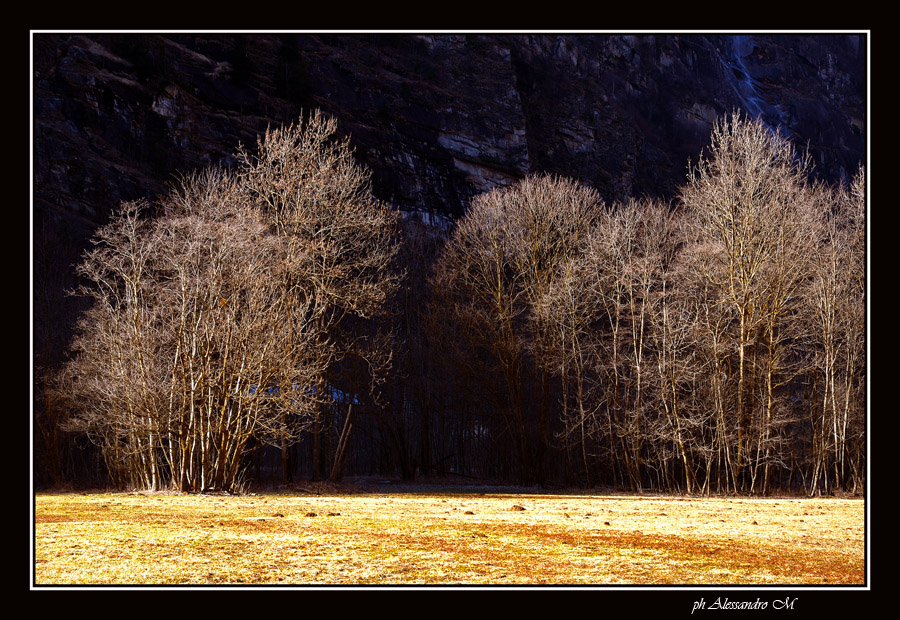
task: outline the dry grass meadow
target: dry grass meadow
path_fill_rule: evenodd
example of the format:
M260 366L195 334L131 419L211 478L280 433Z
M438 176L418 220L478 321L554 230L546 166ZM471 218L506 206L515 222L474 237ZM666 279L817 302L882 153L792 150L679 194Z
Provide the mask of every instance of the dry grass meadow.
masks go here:
M133 493L39 493L34 496L33 586L73 584L188 585L224 584L351 585L415 584L429 586L456 584L502 585L743 584L826 585L865 583L865 512L863 499L693 497L566 494L557 495L427 489L411 492L321 491L234 496Z

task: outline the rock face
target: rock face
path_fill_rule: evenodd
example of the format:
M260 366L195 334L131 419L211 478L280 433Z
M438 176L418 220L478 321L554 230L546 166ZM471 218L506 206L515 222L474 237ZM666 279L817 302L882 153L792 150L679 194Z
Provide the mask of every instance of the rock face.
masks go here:
M52 212L70 223L81 216L88 228L103 220L109 208L122 200L159 194L174 173L210 164L227 163L238 142L251 145L266 126L296 121L303 109L318 107L335 116L374 175L376 193L401 208L459 214L474 194L535 171L553 171L591 183L609 201L643 193L670 197L707 141L715 117L739 109L763 118L809 147L823 176L831 180L845 178L864 159L866 50L864 35L560 35L330 34L190 35L188 34L34 34L34 110L35 212Z
M811 151L820 174L831 182L847 178L865 158L867 45L865 34L771 35L335 34L194 35L186 34L39 34L33 34L35 289L41 274L70 264L111 208L123 200L158 196L175 174L211 164L228 164L239 141L251 147L266 127L297 121L302 111L317 107L337 117L341 131L349 135L360 160L372 169L376 195L402 209L459 215L475 194L535 172L549 171L580 179L610 201L645 194L671 198L708 140L714 118L738 109L761 117Z

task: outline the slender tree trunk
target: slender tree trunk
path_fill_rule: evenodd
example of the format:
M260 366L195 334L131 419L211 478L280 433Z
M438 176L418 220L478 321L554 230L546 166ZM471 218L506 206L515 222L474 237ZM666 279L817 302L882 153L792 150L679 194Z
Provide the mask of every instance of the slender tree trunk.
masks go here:
M321 413L318 407L312 425L312 437L313 441L312 450L311 479L315 483L320 480L320 465L321 443L322 428L321 421Z
M352 402L348 407L346 418L340 435L337 448L335 452L334 460L328 480L331 482L337 482L341 480L343 475L343 471L344 457L349 436L352 429L351 419L352 407Z

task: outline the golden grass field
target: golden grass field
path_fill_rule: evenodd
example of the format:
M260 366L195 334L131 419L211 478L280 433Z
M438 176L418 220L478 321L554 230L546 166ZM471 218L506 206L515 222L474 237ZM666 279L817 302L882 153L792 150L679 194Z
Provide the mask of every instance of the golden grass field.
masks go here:
M559 495L431 491L389 493L326 491L321 494L296 492L237 496L134 493L37 493L34 497L34 586L72 584L184 584L393 585L506 584L553 585L690 584L865 584L865 512L863 499L762 498L564 494Z

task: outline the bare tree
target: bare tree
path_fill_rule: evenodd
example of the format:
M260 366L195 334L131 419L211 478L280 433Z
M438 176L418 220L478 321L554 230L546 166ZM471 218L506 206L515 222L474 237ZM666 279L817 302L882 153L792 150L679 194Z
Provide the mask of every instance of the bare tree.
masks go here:
M864 446L865 326L865 169L860 168L849 187L821 188L825 208L819 210L815 230L819 244L810 282L806 291L811 317L811 342L814 353L813 372L819 387L812 395L818 410L811 420L813 431L813 460L809 491L814 493L840 486L855 491L861 479L860 464Z
M776 227L770 242L770 255L764 272L765 286L762 296L759 365L762 376L760 418L761 431L758 435L750 488L751 493L758 490L757 481L760 468L763 474L761 491L768 494L772 467L785 465L782 431L792 418L789 392L784 392L803 370L795 344L803 339L802 302L802 288L808 280L815 259L814 216L828 204L816 199L819 193L799 184L789 195L791 199L777 203L778 211L770 214L770 221Z
M597 341L598 315L602 306L595 287L596 273L588 252L595 235L589 234L583 241L580 253L560 266L548 292L536 310L542 314L543 324L547 326L542 358L542 362L547 369L561 380L561 416L563 428L559 435L568 452L576 445L587 485L592 483L592 449L590 440L597 436L599 402L596 396L599 386L593 372L599 364Z
M579 251L581 239L587 233L601 203L596 192L567 179L550 176L527 177L516 185L494 190L476 197L454 231L439 260L432 283L436 306L458 333L458 344L466 343L469 357L486 360L485 381L477 386L501 413L514 438L521 481L526 483L541 475L539 466L543 451L549 440L549 374L540 360L545 355L550 328L545 321L545 315L537 311L562 265ZM537 411L531 408L523 393L528 372L537 372ZM494 371L501 377L502 392L490 377Z
M172 470L181 489L231 486L244 447L251 436L276 445L298 439L297 423L310 417L310 398L302 392L317 371L307 301L293 297L283 285L283 271L287 258L286 243L271 234L261 211L243 203L239 183L226 175L214 173L203 176L192 176L165 200L166 216L157 221L154 242L160 250L159 263L161 306L167 314L166 333L175 337L171 371L170 422L176 430L178 449L168 451Z
M682 442L680 448L682 457L686 458L682 435L678 432L677 401L668 398L668 391L653 383L657 378L652 371L665 353L665 347L674 343L666 341L665 324L666 276L679 240L671 207L659 200L629 200L609 213L616 233L608 238L617 240L610 253L618 267L616 273L616 300L621 306L616 311L624 321L624 335L627 343L623 350L623 391L621 418L624 423L619 432L627 438L632 484L641 489L641 464L644 459L654 459L648 451L659 447L660 440L667 446L672 440L671 432L659 433L658 426L670 423L675 427L675 439ZM660 412L677 417L659 417Z
M773 386L778 343L775 324L786 316L788 303L796 283L786 261L797 255L785 251L801 248L809 162L798 156L788 140L771 130L760 121L744 119L737 114L730 120L719 121L714 128L709 156L701 157L682 190L681 199L695 222L696 267L709 284L710 304L719 305L733 317L735 329L728 337L737 357L735 367L727 373L729 382L733 381L734 395L729 404L736 435L729 457L734 488L744 490L752 488L761 445L768 446L773 403L768 394L764 400L758 397L756 363L769 364L770 368L764 371L767 395ZM759 357L756 342L768 342L769 353ZM761 401L767 412L762 417L753 418ZM801 266L796 266L794 273L803 271Z
M579 434L583 461L587 470L587 436L606 449L621 464L630 486L638 491L644 483L643 466L654 458L653 451L676 440L684 463L688 460L677 397L664 383L673 380L680 346L675 336L682 333L668 320L667 307L673 288L667 281L680 239L676 218L669 204L647 198L613 205L598 216L580 251L557 277L545 308L547 324L554 325L553 360L559 374L564 378L564 426L566 435ZM565 407L570 384L576 413L572 416ZM675 430L662 428L670 424Z
M656 468L665 474L667 486L682 488L674 473L680 468L685 491L692 492L696 486L693 455L697 451L699 422L696 409L691 407L697 373L694 359L697 315L697 302L684 279L684 266L679 251L685 240L683 216L674 206L658 200L629 201L623 208L623 217L637 220L632 253L622 277L628 280L628 292L633 364L637 378L635 407L640 413L642 403L647 401L642 414L653 453L648 456Z
M156 410L158 393L154 388L153 321L149 307L152 297L147 276L152 247L147 233L149 226L141 216L147 205L140 202L123 204L117 217L99 230L94 240L95 248L86 253L77 273L87 282L79 291L94 303L81 317L73 348L77 356L76 362L63 369L61 385L68 389L60 394L71 401L92 404L74 424L83 423L93 439L102 445L109 470L117 482L156 488L159 484L153 416Z
M336 121L315 110L305 121L268 131L259 139L255 153L239 148L241 186L249 202L263 211L286 246L284 285L308 310L315 333L318 367L325 370L315 381L315 392L324 407L334 406L329 384L341 363L353 357L364 362L373 380L381 380L390 361L391 349L373 344L370 330L353 328L373 319L385 308L401 277L394 261L397 252L399 230L396 213L373 198L369 171L355 161L348 139L338 139ZM320 477L320 436L325 422L324 409L314 419L313 479ZM338 446L346 446L346 437L341 437ZM350 424L341 424L342 429L350 430Z
M184 491L237 488L240 484L242 457L251 438L287 449L308 427L321 423L322 403L343 401L328 381L351 353L365 362L370 381L382 378L391 350L364 328L352 329L350 318L361 322L374 316L398 280L391 263L396 243L394 216L368 195L367 175L353 163L346 142L328 142L335 125L316 113L307 125L267 133L256 159L244 154L244 166L235 175L214 169L185 176L150 214L145 203L126 203L97 237L97 248L85 256L79 271L86 282L81 291L95 302L80 322L73 357L58 381L59 389L80 411L70 427L87 432L102 448L115 482L155 489L166 483ZM339 472L351 425L348 408L332 471Z
M82 319L74 357L64 373L71 397L83 403L71 427L87 431L103 448L116 483L156 489L164 483L164 471L178 490L233 489L239 482L242 451L252 435L272 441L288 432L276 405L302 416L306 402L296 394L279 397L264 389L288 375L301 383L312 367L305 309L292 304L275 277L283 252L280 241L271 235L261 213L244 207L234 180L222 173L212 171L187 177L160 205L163 215L151 219L144 204L129 202L97 236L98 248L86 255L79 271L87 282L81 290L95 301Z

